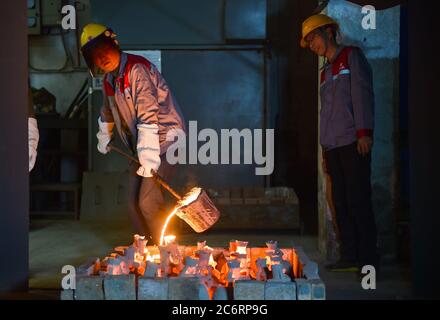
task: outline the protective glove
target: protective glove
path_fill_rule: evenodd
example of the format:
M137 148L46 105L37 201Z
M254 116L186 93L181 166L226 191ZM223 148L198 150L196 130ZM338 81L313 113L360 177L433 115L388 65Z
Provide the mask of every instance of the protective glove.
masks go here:
M138 133L137 150L139 161L141 165L137 171L137 175L144 177L152 177L151 170L157 171L161 163L160 154L160 147L158 131L158 126L155 124L137 124Z
M113 134L114 122L102 122L100 116L98 119L99 130L96 136L97 136L98 140L97 148L100 153L105 154L109 152L108 144L111 142Z
M39 140L39 133L36 119L32 117L28 118L28 134L29 156L29 172L32 170L35 164L36 159L37 155L37 148Z

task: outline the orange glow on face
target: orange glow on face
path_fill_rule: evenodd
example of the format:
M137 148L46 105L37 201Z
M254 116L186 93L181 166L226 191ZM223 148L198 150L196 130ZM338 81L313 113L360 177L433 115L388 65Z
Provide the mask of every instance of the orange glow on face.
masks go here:
M107 44L96 48L95 48L92 55L93 63L102 70L106 73L114 71L119 65L120 61L120 53L118 49Z

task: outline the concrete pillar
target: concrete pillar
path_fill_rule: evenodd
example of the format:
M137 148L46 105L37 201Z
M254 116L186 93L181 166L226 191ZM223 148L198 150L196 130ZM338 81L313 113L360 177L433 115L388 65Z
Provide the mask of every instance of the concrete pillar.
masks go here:
M28 136L27 117L28 113L27 100L27 79L28 75L27 66L27 12L26 1L7 1L2 3L2 7L0 11L0 38L3 42L0 52L0 68L2 75L0 82L0 94L2 98L0 110L0 156L0 255L1 259L0 268L0 292L18 292L27 290L28 284L28 229L29 225L28 210Z

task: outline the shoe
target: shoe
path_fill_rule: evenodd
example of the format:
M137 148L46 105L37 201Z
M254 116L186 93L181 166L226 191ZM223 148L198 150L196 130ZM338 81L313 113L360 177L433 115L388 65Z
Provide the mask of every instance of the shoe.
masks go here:
M325 266L326 270L327 270L331 272L359 272L359 268L357 263L352 261L342 261L342 260L335 263L328 264Z

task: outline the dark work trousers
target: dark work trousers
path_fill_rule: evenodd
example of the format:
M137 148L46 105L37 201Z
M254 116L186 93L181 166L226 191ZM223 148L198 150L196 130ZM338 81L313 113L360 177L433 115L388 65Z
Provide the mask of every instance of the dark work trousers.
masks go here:
M377 247L377 234L375 220L372 208L371 195L371 152L364 156L360 155L357 150L357 142L350 145L336 148L324 153L328 172L332 181L332 196L336 213L336 220L340 235L341 249L341 260L358 263L363 266L368 264L378 266Z
M139 167L138 163L130 162L129 169L129 188L128 192L129 212L129 216L135 232L140 235L151 236L155 244L158 244L163 223L165 221L167 212L165 212L166 207L164 197L164 190L158 182L151 177L147 178L139 176L136 172ZM161 155L161 164L158 170L159 175L166 181L170 181L175 172L175 165L170 165L166 160L166 154ZM148 243L151 244L151 238Z

